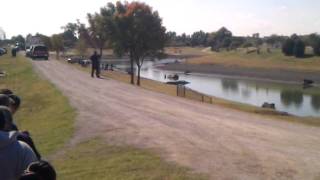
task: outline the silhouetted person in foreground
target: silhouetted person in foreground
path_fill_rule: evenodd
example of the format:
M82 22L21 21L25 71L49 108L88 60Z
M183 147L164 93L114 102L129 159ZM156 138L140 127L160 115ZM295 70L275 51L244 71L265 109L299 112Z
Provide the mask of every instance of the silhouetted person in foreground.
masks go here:
M100 57L97 53L97 51L94 51L94 53L90 58L92 64L92 68L91 75L93 78L95 73L96 75L96 77L100 78Z
M56 180L56 173L52 165L49 163L45 161L37 161L39 162L34 162L29 165L25 172L21 177L19 180Z
M27 172L29 173L25 173L18 179L21 180L42 180L40 176L35 173L31 172Z
M10 122L12 118L9 109L5 107L0 107L0 180L11 180L18 179L20 176L29 165L31 163L37 161L37 159L34 153L30 147L25 143L17 140L18 132L14 131L8 132L7 130L10 126Z
M9 89L0 89L0 94L3 94L8 95L13 94L13 91Z
M20 132L18 128L14 122L12 118L12 114L16 112L19 109L21 101L19 97L15 95L11 94L9 96L2 94L0 94L0 110L5 111L2 107L6 107L8 112L8 114L10 114L9 122L7 122L7 125L5 130L8 132L12 131L16 131L18 132L18 136L17 134L16 139L29 145L32 149L39 161L41 158L41 156L34 143L28 131L22 131Z

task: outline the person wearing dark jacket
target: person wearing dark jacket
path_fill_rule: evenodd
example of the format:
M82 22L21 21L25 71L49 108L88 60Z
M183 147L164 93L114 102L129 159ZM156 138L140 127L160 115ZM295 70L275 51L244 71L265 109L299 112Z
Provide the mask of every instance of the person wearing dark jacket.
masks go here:
M10 97L4 94L0 94L0 106L4 106L8 107L13 103L12 100L11 98L10 100Z
M41 158L41 156L39 152L35 146L35 145L28 131L19 132L17 127L13 122L12 115L9 108L4 106L0 106L0 111L6 118L5 126L3 129L3 131L9 132L13 131L17 131L16 135L16 139L27 144L32 149L36 156L39 161Z
M15 131L7 132L6 129L10 120L10 115L5 107L0 107L0 180L14 180L19 178L20 176L27 168L31 163L37 161L37 159L34 153L30 147L25 143L17 140L18 132Z
M13 116L16 113L20 106L21 102L21 101L20 97L14 94L13 93L11 90L7 89L1 89L0 92L0 106L4 106L9 107L12 114ZM13 130L18 131L18 129L15 123L13 122L12 121L13 129Z
M94 77L94 74L96 74L96 77L100 78L100 57L97 53L97 51L94 51L94 53L90 58L92 65L91 77Z
M36 179L35 180L41 179L42 180L56 180L56 173L54 168L49 162L41 160L41 161L34 162L29 165L25 172L21 177L32 176ZM18 180L23 180L23 178L21 178ZM38 176L33 176L36 175ZM32 175L33 174L35 175Z
M16 48L12 48L11 52L12 56L12 57L16 57L17 51L17 49Z
M9 89L0 89L0 94L3 94L8 95L13 94L13 91Z

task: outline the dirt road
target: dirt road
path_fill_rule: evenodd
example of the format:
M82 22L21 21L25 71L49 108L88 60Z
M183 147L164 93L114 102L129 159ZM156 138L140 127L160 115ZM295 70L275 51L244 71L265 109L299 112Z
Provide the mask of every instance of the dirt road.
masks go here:
M259 116L225 108L218 106L200 103L176 97L172 97L142 89L109 79L92 79L89 74L62 63L53 60L49 61L38 61L33 62L34 67L47 78L70 99L71 104L78 110L78 118L76 122L77 131L71 143L76 143L93 137L100 136L106 139L109 143L133 145L139 147L152 149L168 160L190 167L199 172L208 173L212 179L241 179L245 180L256 179L315 179L320 178L320 128L295 124L263 118Z

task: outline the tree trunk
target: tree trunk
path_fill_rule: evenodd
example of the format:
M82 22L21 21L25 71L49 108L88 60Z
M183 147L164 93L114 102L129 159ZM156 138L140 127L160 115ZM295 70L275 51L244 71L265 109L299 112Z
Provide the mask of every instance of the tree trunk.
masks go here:
M138 74L137 81L137 85L140 86L140 76L141 66L140 65L136 66L138 67Z
M134 61L132 53L130 51L130 69L131 83L132 84L134 85L134 67L133 69L134 65Z

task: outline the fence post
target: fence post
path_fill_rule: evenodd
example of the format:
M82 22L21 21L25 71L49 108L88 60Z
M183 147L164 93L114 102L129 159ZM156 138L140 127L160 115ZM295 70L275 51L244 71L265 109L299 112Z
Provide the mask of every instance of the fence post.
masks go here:
M176 90L177 96L179 96L179 85L177 85L177 89Z
M204 95L202 95L202 102L204 102Z

